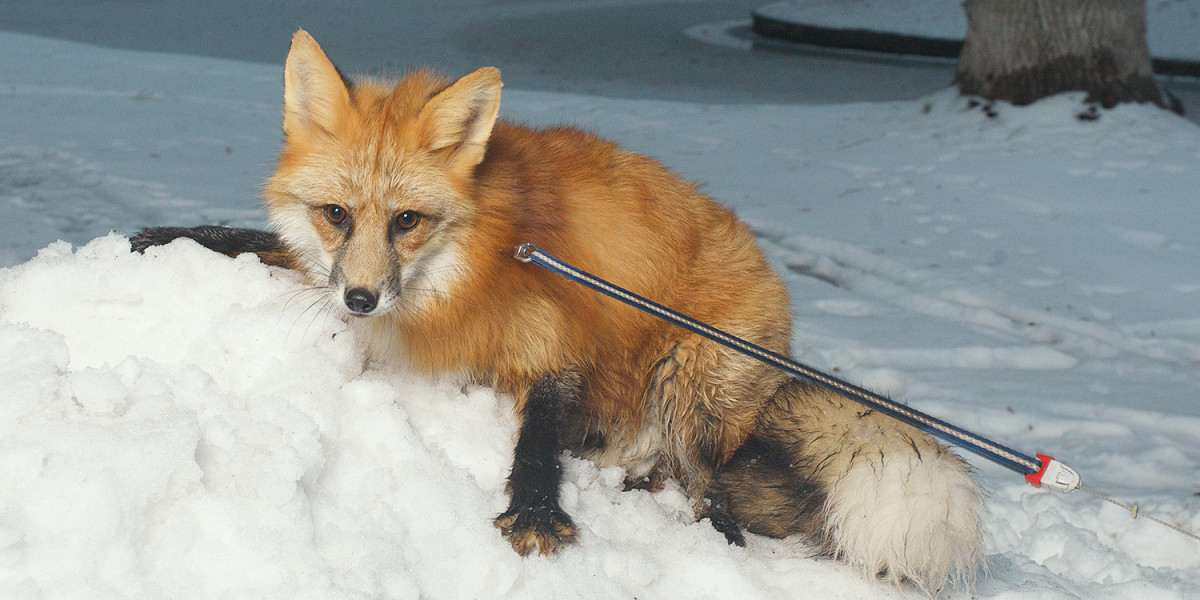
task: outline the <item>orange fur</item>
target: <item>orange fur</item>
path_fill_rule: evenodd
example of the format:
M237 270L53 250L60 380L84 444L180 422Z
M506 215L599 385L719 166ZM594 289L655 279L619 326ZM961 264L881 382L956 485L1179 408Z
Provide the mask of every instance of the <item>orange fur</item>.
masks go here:
M289 104L285 120L286 143L266 193L268 209L285 240L304 255L323 254L331 258L309 269L318 279L337 257L341 268L379 282L414 259L420 245L452 243L457 249L452 286L416 305L368 321L370 335L414 368L434 373L465 372L488 380L520 402L531 381L544 373L571 370L583 373L588 384L573 425L606 438L609 451L592 453L606 462L662 468L702 492L712 466L731 456L753 429L760 408L781 379L752 361L510 257L515 244L527 241L616 283L781 353L788 351L790 319L785 288L763 258L748 230L735 216L650 159L629 153L591 134L570 128L537 130L503 121L495 122L480 162L446 141L429 109L463 104L464 99L449 94L451 82L420 71L395 84L359 82L343 94L336 86L342 81L306 33L298 33L288 63L308 60L302 71L310 80L325 66L325 79L316 87L332 98L309 117ZM393 260L382 231L391 216L406 209L422 212L430 222L399 239ZM360 230L346 239L325 221L319 209L329 203L349 205ZM650 418L661 431L633 456L622 456L644 432ZM489 69L465 77L485 80L499 94L499 81ZM316 245L295 231L302 221L315 231ZM283 216L301 208L309 217L300 222Z

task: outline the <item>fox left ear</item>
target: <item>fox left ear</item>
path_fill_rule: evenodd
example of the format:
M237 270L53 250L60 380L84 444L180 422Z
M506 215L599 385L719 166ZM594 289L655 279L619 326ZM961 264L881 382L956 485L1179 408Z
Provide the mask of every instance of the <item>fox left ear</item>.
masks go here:
M501 82L499 69L485 67L472 72L432 98L423 108L420 115L421 123L426 133L425 147L432 151L449 150L453 168L466 170L473 168L483 160L487 143L499 113Z
M290 50L286 60L284 78L284 133L289 136L317 130L333 132L340 121L350 110L350 99L346 80L325 54L315 40L305 30L298 30L293 36Z

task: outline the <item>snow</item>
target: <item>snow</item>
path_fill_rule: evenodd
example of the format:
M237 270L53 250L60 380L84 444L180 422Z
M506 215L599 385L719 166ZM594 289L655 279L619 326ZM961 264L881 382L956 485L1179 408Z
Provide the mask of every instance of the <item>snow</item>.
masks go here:
M759 14L773 19L835 29L878 31L882 29L892 33L947 40L964 38L967 28L966 16L962 8L963 0L786 0L768 4L756 9ZM1197 42L1197 33L1200 29L1200 3L1195 0L1150 0L1146 4L1147 42L1152 55L1157 58L1191 61L1200 61L1200 46Z
M707 523L696 523L680 489L622 492L623 473L568 458L562 502L581 529L581 542L553 559L516 557L490 523L506 505L504 486L515 428L509 399L450 378L432 381L365 361L356 336L293 274L179 242L135 256L122 235L146 224L262 223L254 199L278 143L279 66L111 50L1 32L0 205L6 209L0 253L0 451L0 597L7 598L920 598L921 592L871 583L795 541L751 537L746 549L731 547ZM516 120L585 126L668 163L749 221L794 295L796 357L1021 450L1048 452L1080 471L1085 484L1193 531L1200 530L1200 241L1200 128L1152 106L1121 106L1091 123L1078 120L1080 97L1065 95L988 118L948 91L910 102L816 106L721 106L597 98L505 88L503 115ZM988 495L988 569L972 591L948 590L948 598L1099 599L1182 599L1200 596L1200 544L1084 493L1064 495L1033 489L1009 472L971 457Z

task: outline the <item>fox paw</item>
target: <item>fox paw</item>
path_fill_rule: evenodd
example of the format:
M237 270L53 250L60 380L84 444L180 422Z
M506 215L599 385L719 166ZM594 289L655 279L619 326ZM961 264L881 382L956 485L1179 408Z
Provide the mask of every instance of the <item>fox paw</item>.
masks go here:
M707 518L714 529L723 534L728 544L740 547L746 546L745 536L741 526L725 506L715 506L698 514L698 520Z
M143 229L130 238L131 248L132 252L142 253L150 247L164 245L183 235L182 228L159 227Z
M535 551L546 556L552 555L565 545L572 543L577 539L577 531L570 517L559 508L546 506L513 507L495 519L494 523L501 531L518 554L525 556Z

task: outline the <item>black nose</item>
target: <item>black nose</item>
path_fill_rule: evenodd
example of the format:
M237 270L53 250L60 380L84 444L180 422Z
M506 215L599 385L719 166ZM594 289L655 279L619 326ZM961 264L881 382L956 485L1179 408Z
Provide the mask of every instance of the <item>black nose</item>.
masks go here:
M375 294L363 288L355 288L347 291L344 298L344 302L347 308L352 312L356 314L367 314L373 311L377 307L378 300Z

